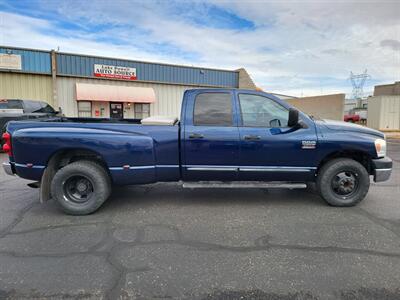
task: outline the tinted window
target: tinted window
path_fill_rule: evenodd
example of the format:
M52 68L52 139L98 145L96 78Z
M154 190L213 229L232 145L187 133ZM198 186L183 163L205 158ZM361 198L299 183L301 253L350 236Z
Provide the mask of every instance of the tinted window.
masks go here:
M0 109L20 109L24 108L22 106L21 100L0 100Z
M25 100L24 102L25 110L26 113L35 113L40 112L40 111L42 107L40 102L38 101Z
M205 125L228 126L232 126L232 110L231 95L227 93L202 93L197 96L195 100L194 113L194 125Z
M284 107L272 100L262 96L256 95L244 94L240 94L239 99L243 126L264 127L287 127L288 121L288 110Z

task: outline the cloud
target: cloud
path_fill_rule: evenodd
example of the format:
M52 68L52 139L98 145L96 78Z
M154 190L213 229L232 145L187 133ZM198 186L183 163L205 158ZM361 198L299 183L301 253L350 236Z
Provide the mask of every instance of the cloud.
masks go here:
M386 47L392 49L394 51L400 51L400 41L392 39L381 40L380 44L382 47Z
M47 49L59 47L64 51L145 60L231 69L245 67L253 77L256 84L269 91L296 95L314 95L323 92L351 92L351 85L348 79L350 71L361 72L366 68L374 81L370 80L367 90L372 90L372 84L391 82L400 78L400 55L397 47L400 31L400 2L384 2L380 3L352 1L332 3L327 1L311 2L277 2L227 1L211 0L207 2L197 1L129 1L24 1L8 2L0 16L0 44Z

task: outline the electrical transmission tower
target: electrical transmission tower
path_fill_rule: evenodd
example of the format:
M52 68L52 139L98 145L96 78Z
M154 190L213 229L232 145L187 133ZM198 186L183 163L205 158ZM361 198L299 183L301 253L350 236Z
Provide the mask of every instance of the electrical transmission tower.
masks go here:
M363 88L365 84L366 80L370 78L370 75L367 74L367 69L361 74L353 74L353 72L350 72L350 80L352 84L353 88L352 92L353 94L353 99L361 99L363 96Z

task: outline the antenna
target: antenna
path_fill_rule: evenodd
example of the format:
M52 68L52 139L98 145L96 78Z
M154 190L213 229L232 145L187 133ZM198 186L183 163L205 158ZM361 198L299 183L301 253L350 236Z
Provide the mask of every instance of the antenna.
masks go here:
M352 92L353 94L353 99L361 99L363 96L363 88L367 79L369 79L371 76L367 74L367 69L365 69L365 71L361 74L353 74L353 72L350 72L350 76L349 78L352 84L353 88Z

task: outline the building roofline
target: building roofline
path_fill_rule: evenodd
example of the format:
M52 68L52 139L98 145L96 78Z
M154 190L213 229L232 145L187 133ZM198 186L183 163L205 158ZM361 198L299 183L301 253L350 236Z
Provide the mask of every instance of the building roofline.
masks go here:
M400 81L395 81L394 83L390 83L386 84L375 85L374 87L387 86L394 86L392 85L400 84Z
M296 98L301 98L299 97L294 96L283 94L271 92L267 92L267 93L275 95L280 96L288 97L298 99Z
M309 96L299 97L299 99L308 98L317 97L330 96L345 95L347 94L345 93L335 93L331 94L325 94L319 95Z
M0 45L0 48L5 48L19 50L24 50L42 52L51 54L50 53L54 51L58 54L62 54L78 56L82 56L96 58L115 60L130 62L158 65L172 66L191 69L207 70L214 71L218 71L234 73L239 73L239 70L234 70L222 69L206 67L193 66L178 64L173 64L161 62L156 62L137 60L133 60L122 58L103 56L76 53L64 52L57 51L53 50L46 50L29 48L10 46L4 45Z
M20 47L4 45L0 45L0 48L5 48L9 49L22 50L35 51L40 52L51 53L51 51L49 50L37 49L24 47Z

